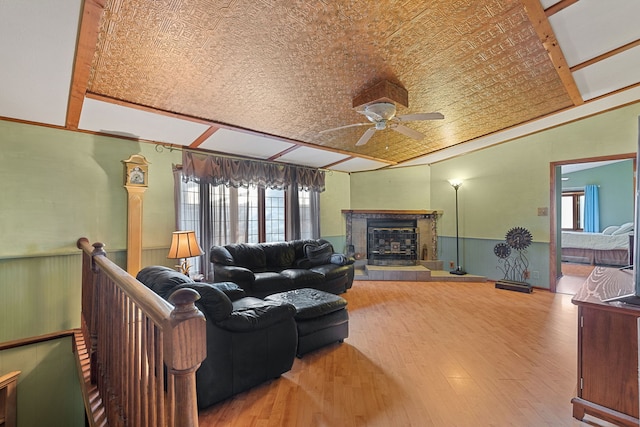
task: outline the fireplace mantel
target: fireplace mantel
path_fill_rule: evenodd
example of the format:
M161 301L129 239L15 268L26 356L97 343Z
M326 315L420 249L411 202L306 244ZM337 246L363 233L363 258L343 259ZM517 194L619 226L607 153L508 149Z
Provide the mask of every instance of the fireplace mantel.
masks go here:
M343 209L341 212L344 214L378 214L401 215L442 215L443 211L441 210L351 210Z
M422 247L423 260L437 260L437 220L444 212L440 210L359 210L343 209L341 214L345 215L346 223L346 239L349 252L353 252L357 259L366 259L367 249L367 219L381 219L390 218L401 219L416 219L419 230L419 240Z

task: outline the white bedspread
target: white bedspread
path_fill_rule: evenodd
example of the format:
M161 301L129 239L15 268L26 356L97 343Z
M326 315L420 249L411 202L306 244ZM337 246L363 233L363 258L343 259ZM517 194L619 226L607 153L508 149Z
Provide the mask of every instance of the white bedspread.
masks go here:
M628 249L629 243L629 234L613 235L606 235L599 233L569 232L563 231L561 238L561 248L580 248L600 250L623 249Z

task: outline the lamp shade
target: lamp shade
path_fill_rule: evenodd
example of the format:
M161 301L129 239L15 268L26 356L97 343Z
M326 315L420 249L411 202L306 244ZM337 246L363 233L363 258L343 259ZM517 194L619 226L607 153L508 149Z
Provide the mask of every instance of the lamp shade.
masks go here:
M460 186L462 186L463 181L460 179L452 179L448 181L452 187L457 190Z
M202 255L202 251L197 241L196 236L194 231L178 231L172 233L172 240L169 252L166 258L173 259L188 258Z

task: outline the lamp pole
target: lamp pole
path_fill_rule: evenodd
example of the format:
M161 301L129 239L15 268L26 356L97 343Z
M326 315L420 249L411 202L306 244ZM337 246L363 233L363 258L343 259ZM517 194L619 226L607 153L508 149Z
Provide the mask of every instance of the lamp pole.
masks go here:
M468 274L462 268L460 264L459 249L459 219L458 196L458 190L462 184L462 181L458 180L451 180L450 183L455 191L456 220L456 261L457 265L455 270L450 271L450 274L463 275Z

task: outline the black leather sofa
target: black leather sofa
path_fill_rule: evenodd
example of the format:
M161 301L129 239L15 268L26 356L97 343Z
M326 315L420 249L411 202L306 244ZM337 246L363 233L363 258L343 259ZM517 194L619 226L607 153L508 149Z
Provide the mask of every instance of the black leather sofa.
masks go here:
M247 297L244 291L233 283L218 283L214 284L195 282L188 277L170 268L162 266L152 266L142 269L137 275L137 279L166 300L175 290L185 287L194 289L202 296L195 304L203 313L206 319L207 356L196 373L196 388L198 407L204 408L231 396L246 390L267 380L273 379L290 370L296 355L297 341L297 331L294 317L296 313L295 307L286 303L275 301L266 301L253 297Z
M235 282L250 295L261 298L272 294L295 289L312 288L336 294L345 292L352 287L354 276L354 259L335 253L331 244L323 238L282 242L251 244L232 244L221 246L212 246L209 259L213 264L214 282Z

